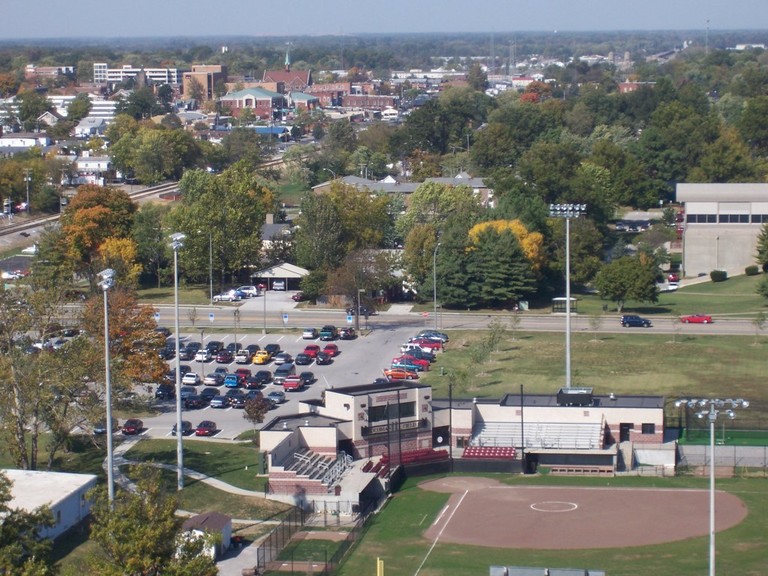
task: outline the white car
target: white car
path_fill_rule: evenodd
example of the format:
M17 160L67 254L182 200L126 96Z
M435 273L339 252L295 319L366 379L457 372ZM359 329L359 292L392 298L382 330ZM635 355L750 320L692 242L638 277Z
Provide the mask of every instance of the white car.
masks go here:
M213 300L215 302L220 302L222 301L231 302L240 301L240 296L233 290L228 292L220 294L214 295Z
M236 290L245 294L249 297L254 297L259 295L260 291L256 286L250 285L243 286L239 286Z
M195 372L187 372L182 378L181 383L187 385L191 385L195 386L199 384L200 380L199 375Z
M210 352L206 349L201 349L196 353L195 357L195 361L200 362L209 362L212 360L212 356Z

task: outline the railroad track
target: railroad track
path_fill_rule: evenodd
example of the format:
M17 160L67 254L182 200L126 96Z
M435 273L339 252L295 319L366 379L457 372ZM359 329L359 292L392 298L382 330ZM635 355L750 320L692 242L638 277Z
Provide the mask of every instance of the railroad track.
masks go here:
M42 216L33 216L20 222L4 225L0 225L0 237L23 233L28 230L43 226L55 222L59 220L60 214ZM147 188L143 188L134 192L129 192L129 197L134 200L138 200L174 190L178 187L178 182L171 182Z

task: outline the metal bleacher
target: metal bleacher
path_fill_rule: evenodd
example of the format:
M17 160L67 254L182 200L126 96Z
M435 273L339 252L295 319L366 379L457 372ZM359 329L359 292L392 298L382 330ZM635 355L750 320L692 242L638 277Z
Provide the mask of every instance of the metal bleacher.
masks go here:
M313 479L319 479L321 483L328 486L332 486L352 465L353 461L352 457L343 452L339 452L335 459L327 456L312 452L306 449L303 449L292 454L285 466L285 470L296 472L297 476L303 476Z
M524 427L518 422L486 422L475 423L469 446L490 447L524 447L528 449L566 449L581 450L602 449L605 425L604 421L588 423L546 422L526 423ZM525 442L523 442L523 431L525 436Z

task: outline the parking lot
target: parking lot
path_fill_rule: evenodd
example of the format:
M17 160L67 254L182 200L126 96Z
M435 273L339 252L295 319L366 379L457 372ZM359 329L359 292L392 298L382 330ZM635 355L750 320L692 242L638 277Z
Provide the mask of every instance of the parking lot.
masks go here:
M393 327L385 326L367 332L353 340L335 340L340 351L331 364L318 366L314 362L306 366L296 366L297 372L312 371L316 380L302 391L286 392L286 402L277 406L268 413L265 423L277 416L298 413L298 400L319 399L323 390L374 382L375 378L382 377L382 370L388 367L392 358L399 355L399 346L415 333L413 327ZM238 408L214 408L207 406L200 409L184 410L182 418L191 422L193 426L204 420L216 421L218 431L212 438L231 439L252 428L252 424L243 417L244 411ZM268 344L278 344L282 350L294 356L303 351L307 344L326 344L317 340L303 339L300 331L280 334L237 334L237 341L243 348L250 344L256 344L262 349ZM157 401L156 405L162 412L157 416L145 419L143 435L155 438L170 437L172 428L176 421L176 400ZM201 379L221 365L233 373L237 368L249 368L254 374L257 370L268 369L274 372L276 367L272 361L268 365L238 364L234 363L219 364L214 360L210 362L181 361L199 374ZM235 334L203 334L203 347L211 340L221 341L225 346L235 341ZM200 334L182 333L180 346L192 341L200 342ZM273 390L282 390L282 386L268 384L261 390L265 396ZM199 394L205 387L201 384L196 387ZM170 368L175 367L175 359L168 362ZM220 394L225 394L227 389L220 385Z

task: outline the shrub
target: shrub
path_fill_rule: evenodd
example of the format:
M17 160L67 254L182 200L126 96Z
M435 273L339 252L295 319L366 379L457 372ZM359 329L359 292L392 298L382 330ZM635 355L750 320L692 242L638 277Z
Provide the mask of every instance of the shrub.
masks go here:
M712 270L710 273L710 277L713 282L721 282L727 280L728 276L726 270Z
M751 276L758 275L759 273L759 269L757 265L750 265L745 268L745 273L747 276Z

